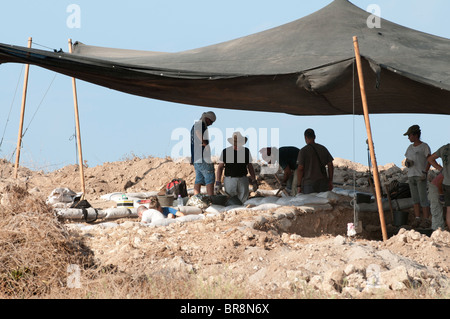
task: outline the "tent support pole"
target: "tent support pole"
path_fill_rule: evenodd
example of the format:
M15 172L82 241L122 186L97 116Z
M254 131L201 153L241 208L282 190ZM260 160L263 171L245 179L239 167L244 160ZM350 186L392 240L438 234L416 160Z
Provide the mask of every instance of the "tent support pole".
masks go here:
M78 152L79 164L81 182L82 194L81 199L84 199L85 195L85 188L84 169L82 152L81 141L80 127L79 118L78 105L77 96L76 81L74 77L72 77L73 96L74 100L74 105L76 125L77 141L77 148ZM72 41L70 38L68 41L69 49L69 53L72 53Z
M25 69L23 91L21 109L21 115L18 136L16 154L15 167L14 174L14 178L17 179L18 175L18 170L22 140L23 128L23 123L25 111L26 99L28 82L29 72L29 64L26 64ZM32 44L32 39L30 36L28 39L28 48L31 48Z
M363 75L361 59L358 42L357 36L353 36L353 41L359 80L365 122L368 138L368 142L371 158L374 174L374 178L375 190L379 214L381 227L382 231L383 241L387 241L387 236L386 227L382 203L381 186L378 171L373 142L368 111L368 107Z

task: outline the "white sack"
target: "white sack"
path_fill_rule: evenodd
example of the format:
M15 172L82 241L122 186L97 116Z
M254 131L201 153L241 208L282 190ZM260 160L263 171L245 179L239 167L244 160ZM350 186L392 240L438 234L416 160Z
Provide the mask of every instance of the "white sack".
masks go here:
M316 195L318 194L297 194L296 196L292 197L284 197L279 199L276 203L282 206L297 206L312 205L316 204L318 205L322 204L326 204L329 202L327 198L323 198Z
M68 188L57 188L52 191L52 192L48 197L46 201L46 203L58 208L67 208L71 206L77 193L76 193Z
M104 210L105 214L105 219L113 219L129 217L136 217L137 215L138 214L134 214L132 210L125 207L118 207L116 208L111 208Z
M250 205L254 205L256 206L262 204L272 203L276 203L279 199L279 197L275 196L269 196L265 197L255 197L248 200L243 204L245 206Z
M211 205L204 211L207 213L216 215L221 213L225 211L226 209L226 207L221 205Z
M100 200L101 199L109 201L111 200L114 201L122 200L122 196L124 195L130 200L134 200L147 199L152 196L155 196L159 193L155 191L151 192L133 193L129 193L117 192L111 193L100 196Z
M189 222L199 220L201 220L205 218L204 215L185 215L187 216L178 217L175 219L173 219L177 222Z
M58 216L64 219L77 220L82 220L93 221L97 219L100 219L105 217L105 212L101 210L97 210L91 207L86 209L87 217L87 219L82 209L74 208L58 209L56 212Z
M273 203L264 203L257 206L250 208L253 210L269 210L271 209L280 207L280 205Z
M162 219L160 219L153 221L155 222L147 223L141 223L142 225L147 226L151 226L155 227L162 226L167 226L171 224L176 222L176 219L166 218Z
M202 214L202 212L203 212L201 208L194 206L181 206L179 209L181 213L182 213L186 215L193 215Z
M329 202L332 203L336 203L340 198L337 194L331 191L327 191L327 192L318 193L317 196L318 197L328 199Z

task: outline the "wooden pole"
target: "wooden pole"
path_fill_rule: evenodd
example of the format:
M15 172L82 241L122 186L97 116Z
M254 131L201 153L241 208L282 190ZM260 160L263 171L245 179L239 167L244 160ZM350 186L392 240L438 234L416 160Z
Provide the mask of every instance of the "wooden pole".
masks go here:
M17 179L18 175L18 170L22 140L23 128L23 123L25 111L26 99L28 82L29 72L29 64L26 64L25 69L23 91L21 109L21 113L19 129L18 136L16 152L16 158L15 165L14 178ZM28 48L31 48L32 44L32 39L30 36L28 39Z
M378 171L371 131L368 109L367 99L365 89L362 67L361 58L359 49L358 40L357 36L354 36L353 39L356 61L357 65L360 88L364 114L365 123L368 137L368 142L371 158L373 168L375 188L377 202L381 226L383 239L385 241L387 240L387 236L386 227L382 203L381 186Z
M82 152L81 141L80 127L79 120L78 103L77 99L76 80L73 76L72 79L73 95L74 101L74 105L76 125L77 141L77 146L79 162L80 173L82 193L81 199L83 199L85 195L85 188L84 169ZM69 53L72 53L72 41L70 38L68 41L69 49Z

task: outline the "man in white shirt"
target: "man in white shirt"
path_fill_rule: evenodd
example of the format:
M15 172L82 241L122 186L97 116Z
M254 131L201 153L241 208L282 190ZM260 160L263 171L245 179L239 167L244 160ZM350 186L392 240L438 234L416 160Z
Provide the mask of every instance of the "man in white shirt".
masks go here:
M165 219L165 216L158 210L154 209L150 209L143 205L142 205L138 207L137 211L138 215L141 219L141 222L150 224L155 222L159 220Z
M427 192L427 176L430 166L427 159L431 154L431 150L427 143L425 143L420 140L421 134L421 128L417 125L412 125L404 135L407 136L412 144L407 148L405 155L406 158L405 165L408 169L408 182L410 187L411 195L414 205L414 211L416 219L420 219L420 207L422 207L423 217L427 220L430 216L430 205Z

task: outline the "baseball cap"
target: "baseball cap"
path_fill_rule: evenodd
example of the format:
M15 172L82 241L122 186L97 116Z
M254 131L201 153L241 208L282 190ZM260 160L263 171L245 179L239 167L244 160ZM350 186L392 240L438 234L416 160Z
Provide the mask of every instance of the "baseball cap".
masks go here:
M419 125L414 125L410 127L409 128L406 133L402 134L405 136L407 136L413 133L419 133L421 131Z

